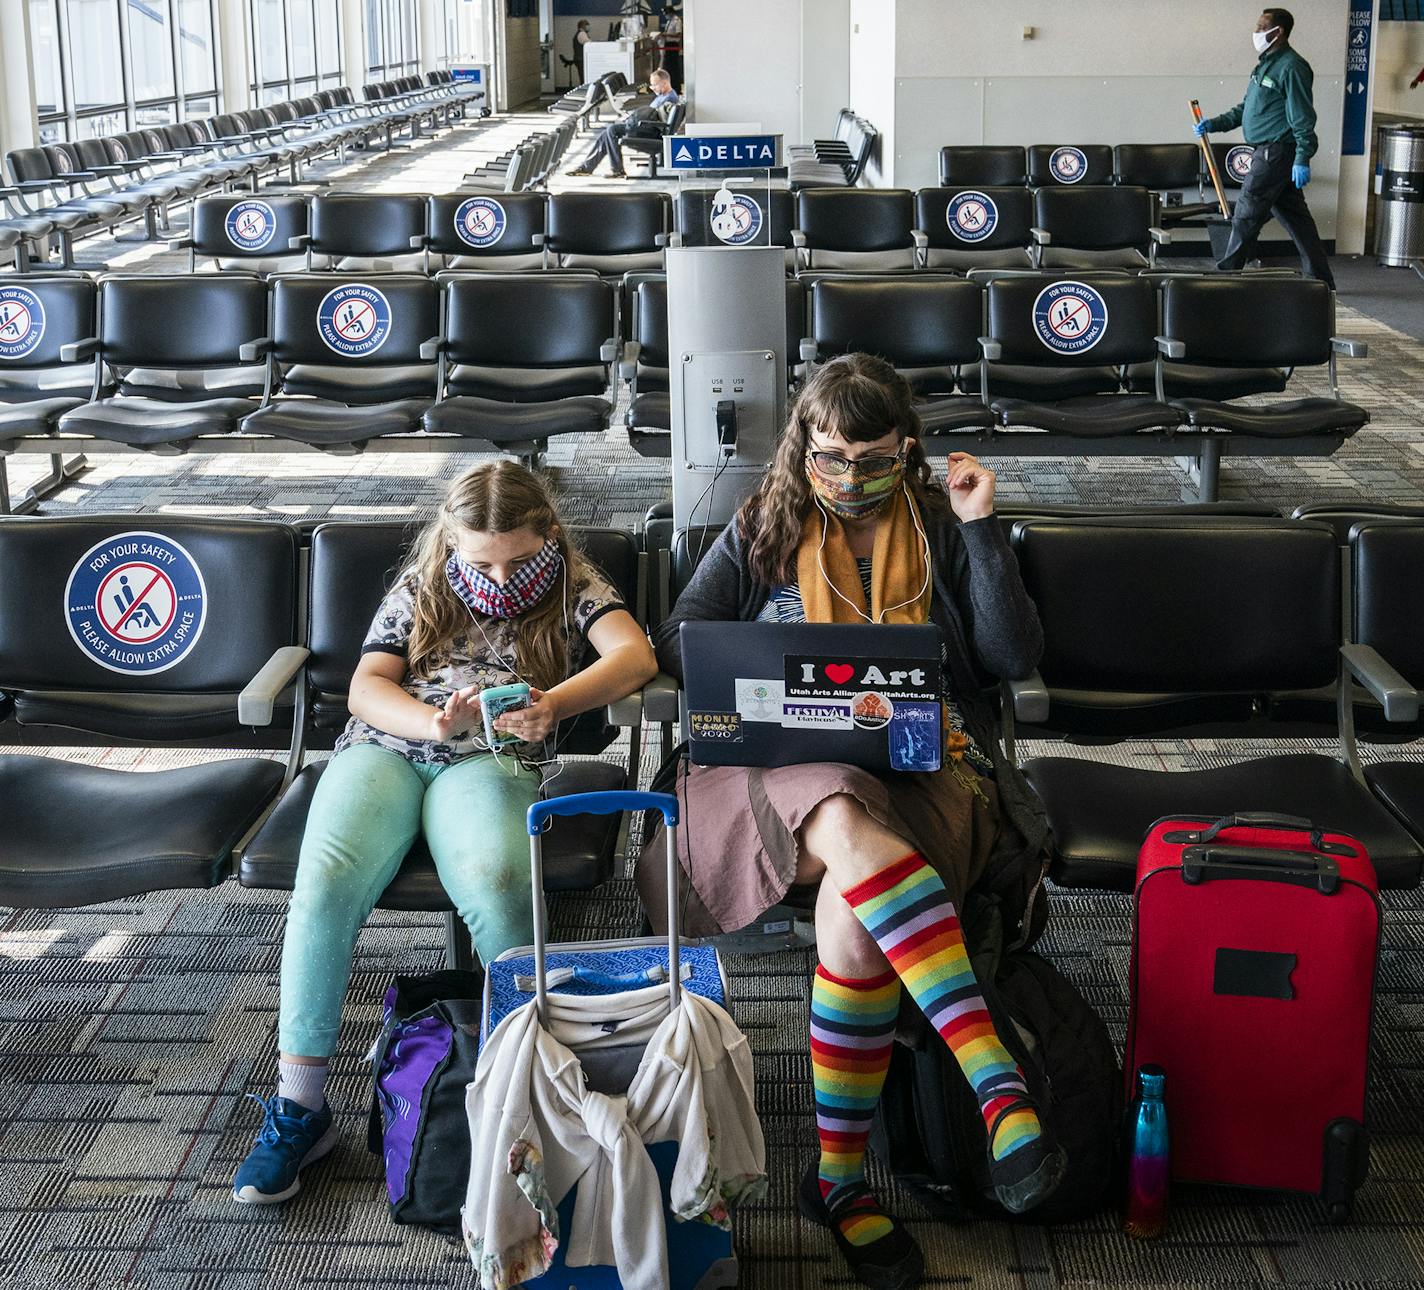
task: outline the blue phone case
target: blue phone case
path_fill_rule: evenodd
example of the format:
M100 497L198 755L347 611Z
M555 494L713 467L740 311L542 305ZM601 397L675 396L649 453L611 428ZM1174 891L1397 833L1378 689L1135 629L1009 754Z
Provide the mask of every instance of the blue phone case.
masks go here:
M482 690L479 696L486 742L492 748L520 742L519 736L495 731L493 722L504 712L528 707L530 703L530 688L527 684L521 682Z

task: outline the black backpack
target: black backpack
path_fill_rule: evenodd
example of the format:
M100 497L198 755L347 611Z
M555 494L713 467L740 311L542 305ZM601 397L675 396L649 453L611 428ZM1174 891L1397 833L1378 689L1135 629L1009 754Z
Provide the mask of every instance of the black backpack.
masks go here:
M1041 1117L1067 1155L1067 1173L1054 1195L1022 1217L1038 1224L1076 1221L1098 1212L1115 1192L1123 1101L1120 1069L1106 1025L1075 987L1041 956L1025 950L1002 952L995 934L998 910L979 907L975 924L989 935L971 942L983 947L972 958L992 1015L1012 1021L1013 1033L1001 1035L1023 1070ZM912 1005L904 1009L871 1139L872 1148L901 1184L943 1220L962 1221L971 1211L1006 1216L994 1197L987 1164L987 1132L975 1097L948 1047Z
M467 1085L474 1077L479 1045L483 986L483 973L449 970L421 976L397 977L385 996L382 1032L372 1053L375 1087L368 1125L368 1150L383 1157L390 1213L395 1222L421 1224L457 1235L470 1172L470 1135L465 1102Z

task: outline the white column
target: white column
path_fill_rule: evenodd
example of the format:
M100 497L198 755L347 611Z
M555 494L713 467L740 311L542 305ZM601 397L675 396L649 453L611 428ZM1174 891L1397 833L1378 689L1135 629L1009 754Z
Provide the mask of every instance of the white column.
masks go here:
M232 113L249 109L255 105L251 88L251 75L249 4L244 0L218 0L217 11L218 66L221 112Z
M416 11L419 33L420 65L423 73L441 68L445 49L443 12L444 8L443 0L418 0Z
M0 143L5 151L35 146L38 141L34 84L30 55L28 5L20 3L0 4Z
M367 58L363 0L341 0L343 44L343 57L345 68L345 82L355 93L357 100L361 99L361 88L367 81Z

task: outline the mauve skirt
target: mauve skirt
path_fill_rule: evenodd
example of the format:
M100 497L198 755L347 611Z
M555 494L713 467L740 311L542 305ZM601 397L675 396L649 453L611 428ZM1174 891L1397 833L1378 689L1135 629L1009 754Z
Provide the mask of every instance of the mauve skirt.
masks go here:
M675 789L682 809L677 848L682 869L681 934L695 938L744 927L783 899L795 882L801 825L818 804L837 794L848 794L858 800L871 816L906 840L906 850L917 849L939 873L952 900L959 905L984 872L1001 826L995 782L963 767L931 773L875 773L842 763L814 763L777 768L699 767L681 761ZM660 818L643 847L635 872L640 898L657 934L666 933L666 843ZM972 791L958 776L974 777L980 792Z

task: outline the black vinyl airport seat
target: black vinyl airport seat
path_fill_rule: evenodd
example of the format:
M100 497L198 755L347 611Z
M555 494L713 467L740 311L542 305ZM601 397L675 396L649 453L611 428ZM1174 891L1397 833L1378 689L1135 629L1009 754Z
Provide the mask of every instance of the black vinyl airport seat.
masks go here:
M1046 690L1048 703L1031 714L1036 730L1103 740L1249 723L1257 741L1298 735L1297 726L1269 717L1268 697L1278 690L1324 689L1340 684L1343 665L1339 551L1331 528L1307 521L1211 518L1029 520L1014 527L1013 546L1043 624L1046 644L1038 674L1019 690ZM1286 814L1362 839L1384 887L1416 886L1422 859L1418 844L1353 771L1354 737L1342 729L1340 755L1289 753L1251 757L1208 770L1168 772L1072 757L1032 757L1022 767L1047 809L1053 840L1052 876L1060 884L1132 891L1140 842L1153 821L1171 814L1216 817L1244 812Z
M984 145L953 145L940 148L939 161L940 184L947 187L994 186L1022 186L1028 181L1026 150L1020 146Z
M188 235L170 242L170 248L189 251L189 270L195 270L200 256L219 270L238 269L262 276L305 269L307 258L304 248L309 226L308 198L303 194L266 193L256 194L244 192L205 196L195 202Z
M618 357L615 287L593 274L446 274L440 276L445 298L445 322L439 346L442 397L425 412L424 427L431 434L450 434L487 443L489 447L531 455L542 451L548 438L556 434L605 431L612 408L612 371Z
M1032 188L1047 185L1105 185L1112 183L1114 160L1111 146L1099 144L1035 144L1027 149L1027 182Z
M310 268L320 259L319 267L357 273L423 271L426 227L426 197L410 194L325 192L311 198L309 237L300 243L308 251Z
M109 275L100 284L97 341L91 348L118 384L116 393L65 413L58 423L60 433L115 441L136 448L175 447L204 436L232 433L243 416L252 411L263 386L263 368L243 359L242 348L261 337L265 329L267 296L265 285L255 276L234 273L205 275Z
M1064 269L1121 268L1140 270L1155 267L1157 248L1171 240L1166 231L1154 224L1154 197L1145 186L1064 186L1046 185L1035 190L1033 240L1037 267Z
M479 194L461 193L432 195L427 200L426 245L431 255L442 257L443 266L450 269L506 272L541 269L544 261L543 243L547 232L547 195L539 191Z
M435 347L439 334L439 301L437 284L423 274L379 274L357 275L315 273L277 276L271 280L271 336L244 353L267 358L270 396L242 421L242 433L268 435L329 450L350 451L371 439L415 432L436 391Z
M131 514L74 518L11 518L0 520L0 556L11 571L0 583L0 689L8 726L51 733L51 742L73 742L76 734L104 744L169 748L239 739L249 726L269 724L277 703L254 717L245 696L294 652L298 576L296 535L288 526L270 523ZM227 876L235 850L284 785L282 762L249 755L159 771L128 771L46 756L13 754L0 757L0 794L7 805L0 843L0 902L17 908L82 906L158 889L215 886Z
M915 225L924 238L923 266L933 270L959 270L1031 267L1034 194L1020 185L1013 186L954 183L944 187L919 189L915 195Z
M588 268L609 276L620 276L626 272L660 271L663 267L663 246L671 227L671 199L665 192L610 193L577 191L551 194L548 204L546 248L551 258L548 266L567 269Z
M846 187L802 188L797 193L796 227L791 236L798 253L798 270L851 270L881 272L915 269L917 261L913 192L905 189L858 189Z

